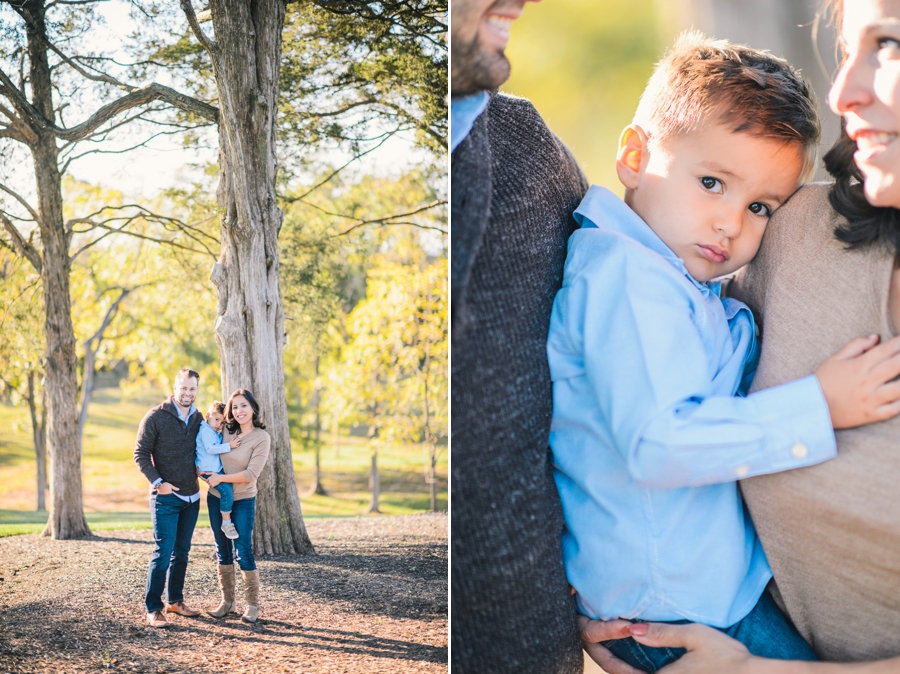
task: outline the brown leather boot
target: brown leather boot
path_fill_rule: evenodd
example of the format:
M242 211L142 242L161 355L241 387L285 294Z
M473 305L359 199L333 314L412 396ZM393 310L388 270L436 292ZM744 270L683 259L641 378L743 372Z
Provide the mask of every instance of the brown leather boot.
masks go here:
M247 606L241 620L248 623L254 623L258 620L259 614L259 592L260 588L259 569L251 571L241 570L244 588L245 598Z
M218 619L224 618L229 613L235 612L235 599L234 595L235 587L235 575L234 564L230 565L218 565L217 569L218 573L219 584L221 592L221 601L217 609L206 611L211 616Z

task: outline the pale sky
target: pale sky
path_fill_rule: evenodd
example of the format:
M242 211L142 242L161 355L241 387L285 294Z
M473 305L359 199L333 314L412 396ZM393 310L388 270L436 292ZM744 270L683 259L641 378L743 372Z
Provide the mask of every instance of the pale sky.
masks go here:
M93 154L78 160L72 164L70 172L76 179L117 189L134 198L142 197L150 198L161 190L181 182L190 182L193 172L189 164L204 164L216 160L218 151L215 147L217 140L214 129L208 129L208 140L213 149L184 149L179 136L162 136L150 142L149 147L136 149L125 154ZM356 170L369 174L395 175L425 160L425 153L415 148L411 136L393 138L363 159ZM121 35L128 35L134 28L129 18L127 3L116 0L98 5L107 22L107 26L97 25L94 29L97 40L114 49L122 43ZM342 165L350 157L341 153L334 153L326 159L334 165ZM126 148L144 138L130 138L128 142L123 142L117 147ZM127 60L129 56L122 51L120 60Z

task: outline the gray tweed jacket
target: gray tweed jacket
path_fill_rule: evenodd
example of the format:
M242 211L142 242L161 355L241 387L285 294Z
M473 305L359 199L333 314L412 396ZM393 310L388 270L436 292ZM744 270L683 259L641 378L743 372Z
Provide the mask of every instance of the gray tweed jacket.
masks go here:
M461 674L508 673L562 674L582 671L581 647L561 554L562 512L551 472L548 439L552 408L546 345L552 302L561 284L568 236L577 228L571 215L588 186L572 155L550 131L528 100L497 94L452 156L451 252L452 322L451 358L452 434L452 670Z

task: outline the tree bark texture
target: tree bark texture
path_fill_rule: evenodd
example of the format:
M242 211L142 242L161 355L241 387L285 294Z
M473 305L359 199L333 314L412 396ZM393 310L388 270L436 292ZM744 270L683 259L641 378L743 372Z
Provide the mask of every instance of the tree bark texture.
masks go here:
M45 395L46 388L42 388L42 401L40 419L38 419L36 394L34 382L35 376L35 370L28 372L28 400L32 426L37 471L37 499L36 510L41 511L46 509L47 472L46 455L46 435L47 409Z
M81 460L81 446L78 430L76 357L74 328L71 320L69 279L70 263L68 252L69 236L65 228L56 139L52 132L37 129L35 142L31 144L36 180L42 249L42 273L45 319L46 359L44 364L45 383L48 399L48 442L51 460L50 491L50 517L43 533L57 539L69 539L91 535L83 511ZM26 25L33 106L48 120L54 120L51 73L47 53L43 0L31 0L23 4L33 17Z
M220 164L219 204L223 212L221 256L211 275L219 296L215 334L220 353L223 391L226 395L237 388L247 388L257 398L272 441L270 458L258 482L254 547L261 554L314 552L303 521L293 468L284 384L283 347L285 338L277 242L283 216L276 203L276 130L283 23L285 11L284 0L213 0L210 7L216 42L204 36L195 21L192 27L210 52L219 98Z

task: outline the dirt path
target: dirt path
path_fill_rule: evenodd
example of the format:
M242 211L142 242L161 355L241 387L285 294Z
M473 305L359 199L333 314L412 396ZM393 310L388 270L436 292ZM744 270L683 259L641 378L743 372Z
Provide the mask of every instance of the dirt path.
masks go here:
M192 619L173 616L167 630L149 629L144 621L143 592L152 544L150 530L102 532L87 541L55 541L35 535L0 538L0 673L124 671L160 674L182 672L447 672L447 515L439 514L308 521L307 525L318 554L310 557L282 556L257 559L262 581L261 622L253 626L242 624L237 615L218 622L207 615ZM185 591L189 606L211 609L218 602L212 536L201 520L195 533Z

